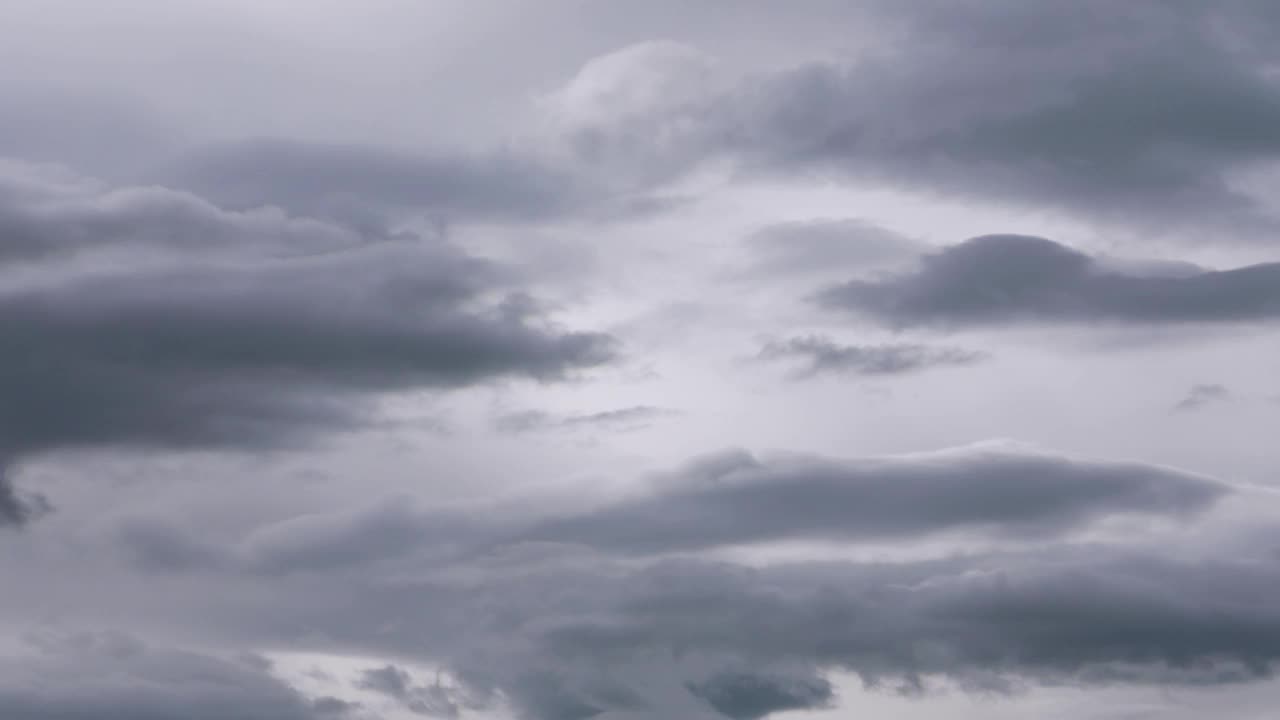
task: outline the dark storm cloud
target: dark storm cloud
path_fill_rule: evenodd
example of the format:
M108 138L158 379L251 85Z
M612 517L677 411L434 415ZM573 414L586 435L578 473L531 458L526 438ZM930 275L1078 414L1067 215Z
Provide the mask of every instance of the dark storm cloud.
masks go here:
M751 171L786 175L819 173L866 182L1065 210L1091 222L1113 222L1172 230L1188 227L1228 229L1254 239L1277 227L1275 209L1234 182L1239 174L1280 161L1280 86L1270 68L1277 58L1274 9L1264 3L1079 3L1066 6L1001 1L989 3L864 3L843 21L878 28L886 42L850 60L813 62L785 70L747 76L735 84L707 80L693 90L685 88L708 61L692 61L675 52L625 51L601 62L588 77L594 84L613 79L618 97L629 98L652 86L677 88L679 103L658 92L645 109L628 105L606 120L590 104L582 113L593 122L574 131L596 160L612 153L635 167L655 156L695 165L701 159L729 156ZM624 72L615 67L626 63L639 66Z
M583 414L556 415L542 411L523 411L504 414L494 419L494 427L502 432L515 434L558 429L594 428L612 431L626 431L646 427L656 420L679 415L678 411L667 408L644 405L628 407Z
M1118 271L1088 255L1043 238L1015 235L992 235L975 238L924 257L914 272L872 280L854 280L819 293L817 301L828 308L859 312L893 327L989 325L1038 322L1203 323L1218 323L1280 319L1280 263L1265 263L1224 271L1201 270L1195 273L1140 275Z
M1191 387L1186 396L1173 407L1174 411L1190 411L1199 409L1213 403L1222 401L1230 398L1231 394L1225 386L1218 384L1198 384Z
M470 155L458 154L414 154L361 146L313 144L283 140L266 140L208 149L192 156L162 173L166 182L201 194L231 208L254 208L266 204L277 205L295 213L357 221L382 221L386 216L427 214L442 220L529 220L557 215L580 205L591 195L581 180L529 155L507 150Z
M934 347L920 344L900 343L873 345L841 345L824 336L811 335L766 343L755 357L762 361L801 360L803 365L794 375L798 378L810 378L825 374L890 375L910 373L934 367L973 365L985 359L986 355L979 352L949 347Z
M0 361L0 457L13 461L34 452L84 446L271 447L304 442L319 432L353 427L367 421L373 394L397 390L458 388L502 377L552 380L611 359L612 339L600 334L567 332L552 326L532 302L518 293L504 269L443 244L395 236L368 242L316 221L296 221L281 215L228 213L186 194L144 189L51 203L16 191L10 197L20 210L0 214L0 220L18 218L24 259L55 253L31 268L0 275L0 331L10 349ZM79 262L84 253L140 246L146 253L97 263Z
M149 647L128 637L110 634L80 634L71 636L39 639L20 656L0 659L0 715L11 720L273 720L357 720L354 706L331 697L310 701L256 664L235 662L204 654Z
M547 520L528 534L530 539L575 543L627 552L658 552L791 539L869 540L914 537L933 532L963 529L1010 535L1033 535L1059 532L1115 514L1183 515L1204 509L1227 491L1216 481L1155 466L1079 460L1018 450L982 447L921 456L846 461L801 457L762 461L742 452L714 457L664 481L652 494L634 497L584 513Z

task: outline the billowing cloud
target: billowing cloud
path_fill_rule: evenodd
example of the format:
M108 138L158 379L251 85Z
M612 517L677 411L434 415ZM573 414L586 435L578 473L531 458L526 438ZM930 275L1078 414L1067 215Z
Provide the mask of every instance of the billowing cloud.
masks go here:
M297 221L279 213L228 213L190 195L153 189L63 194L50 199L35 191L11 193L0 222L24 230L16 235L22 256L38 263L0 274L0 330L14 349L0 361L0 456L12 460L37 451L96 446L202 447L231 446L274 447L308 441L315 433L354 427L368 420L371 398L392 390L458 388L498 378L552 380L611 359L613 340L601 334L567 332L550 323L501 267L438 242L389 235L369 241L318 221ZM108 250L135 252L88 265L81 258Z
M610 158L625 166L649 168L657 157L687 166L712 158L727 158L752 171L803 176L816 172L858 181L1064 210L1085 219L1175 230L1181 227L1228 227L1249 238L1275 226L1274 208L1235 182L1241 174L1280 159L1280 110L1275 77L1266 69L1275 61L1274 34L1260 30L1274 18L1263 3L1245 2L1207 8L1181 3L1141 3L1118 10L1111 4L1092 2L1068 12L1052 7L997 3L866 4L843 21L881 26L889 42L871 46L854 60L812 61L785 70L749 74L729 83L712 71L716 65L691 50L645 44L593 61L564 92L571 97L626 98L612 115L603 102L578 135L589 159Z
M1280 263L1264 263L1230 270L1144 274L1123 271L1079 251L1043 238L1017 235L990 235L974 238L923 257L916 271L877 279L852 281L823 290L816 299L827 308L862 313L893 327L995 325L1025 323L1223 323L1280 319Z
M757 718L790 709L819 708L838 703L828 672L853 671L871 685L917 692L941 676L967 686L999 691L1022 683L1219 685L1268 677L1280 653L1280 617L1269 604L1280 583L1269 548L1226 554L1208 545L1193 554L1144 533L1083 537L1072 532L1114 520L1178 520L1182 537L1229 490L1217 481L1158 466L1070 459L998 445L918 456L844 461L800 456L763 460L741 453L713 456L656 479L650 491L572 513L527 503L449 511L423 509L405 501L265 527L228 555L236 561L198 567L220 586L245 588L252 609L209 615L210 630L230 640L246 634L263 642L296 643L296 628L308 628L307 645L340 652L410 658L440 669L444 682L424 683L396 665L375 667L358 682L410 707L511 707L518 716L539 720L591 716ZM956 530L982 532L994 540L1032 540L894 562L793 561L746 564L709 558L704 551L732 544L806 540L908 543ZM271 555L274 573L257 572Z

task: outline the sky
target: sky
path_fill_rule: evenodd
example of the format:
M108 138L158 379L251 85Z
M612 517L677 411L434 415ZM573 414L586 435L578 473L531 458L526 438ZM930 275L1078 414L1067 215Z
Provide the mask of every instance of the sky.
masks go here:
M0 6L0 716L8 720L693 720L1270 719L1280 698L1280 443L1280 201L1280 9L1265 0L985 1L546 0L13 0Z

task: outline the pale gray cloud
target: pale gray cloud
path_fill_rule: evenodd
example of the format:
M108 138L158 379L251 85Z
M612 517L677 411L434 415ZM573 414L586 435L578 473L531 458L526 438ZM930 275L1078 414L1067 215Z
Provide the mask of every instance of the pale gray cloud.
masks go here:
M1186 396L1174 406L1174 411L1190 411L1199 409L1214 403L1229 399L1231 395L1230 391L1223 385L1214 383L1215 384L1198 384L1191 387Z

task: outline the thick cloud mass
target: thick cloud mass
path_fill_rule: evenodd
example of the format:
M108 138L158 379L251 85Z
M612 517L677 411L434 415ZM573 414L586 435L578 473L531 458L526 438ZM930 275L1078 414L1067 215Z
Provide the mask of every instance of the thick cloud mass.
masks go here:
M1280 159L1280 97L1269 64L1276 61L1273 11L1263 3L1233 2L1209 8L1182 3L1080 3L1069 9L1001 1L990 3L867 3L848 13L843 22L881 24L889 41L852 61L815 61L730 82L713 73L714 63L691 49L646 43L592 62L562 93L572 98L626 98L612 115L601 111L602 103L575 104L569 134L592 162L607 158L638 173L727 156L753 171L790 176L814 173L1064 210L1090 220L1159 228L1228 227L1255 238L1277 220L1265 203L1231 183L1235 175Z
M363 421L371 394L400 389L461 387L496 378L521 377L551 380L610 359L612 339L598 334L563 332L546 323L532 303L513 292L501 268L442 244L395 236L369 241L316 221L294 221L276 212L228 213L191 196L163 190L51 194L42 192L12 192L10 210L0 210L0 222L19 229L16 248L26 258L49 256L51 261L0 276L0 331L11 348L0 362L0 456L11 461L33 452L83 446L278 446L302 441L319 431L351 427ZM78 261L81 252L136 251L92 268ZM6 489L1 514L11 520L21 516Z
M855 280L823 291L817 298L824 307L861 312L894 327L988 325L1037 322L1218 323L1280 319L1280 263L1266 263L1225 271L1202 270L1194 273L1142 275L1115 270L1080 252L1042 238L1014 235L992 235L975 238L924 257L915 272L874 280Z

